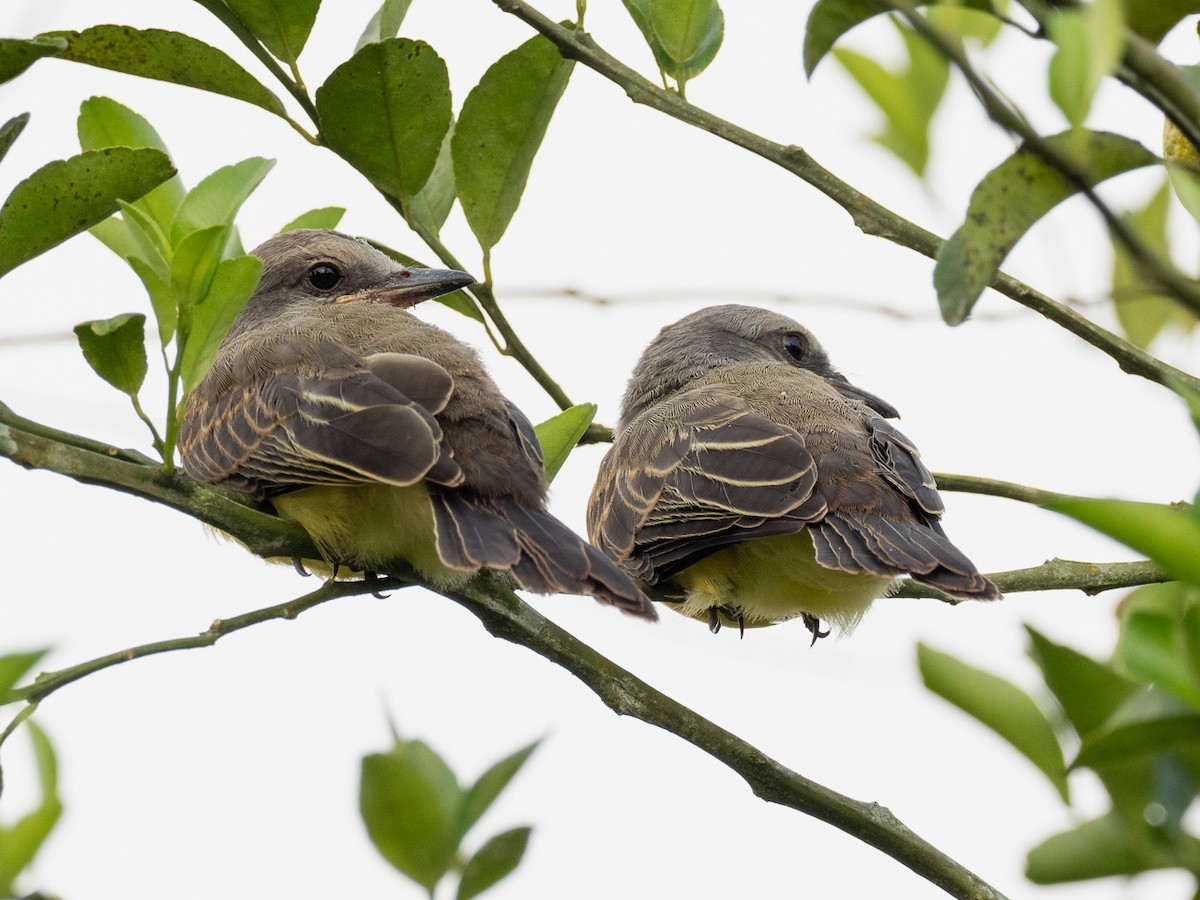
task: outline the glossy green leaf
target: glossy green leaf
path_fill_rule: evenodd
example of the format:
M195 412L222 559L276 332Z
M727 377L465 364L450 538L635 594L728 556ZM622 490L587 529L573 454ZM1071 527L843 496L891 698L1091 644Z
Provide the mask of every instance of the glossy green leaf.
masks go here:
M493 63L465 100L451 144L455 182L464 214L486 253L501 239L517 208L529 176L532 163L575 64L562 58L551 42L539 34Z
M0 657L0 705L15 701L10 692L24 677L47 653L49 649L40 649L35 651L10 653Z
M13 887L14 880L31 862L61 816L62 805L57 793L57 764L50 742L34 722L26 722L33 743L42 793L41 802L37 808L10 826L0 826L0 896L9 897L18 896Z
M1072 517L1154 559L1173 578L1200 586L1200 520L1181 509L1166 505L1118 500L1067 499L1045 504L1046 508Z
M598 408L593 402L573 406L535 427L536 432L543 451L546 476L549 481L553 479L593 420Z
M723 40L724 20L722 11L716 0L647 0L645 11L658 46L670 64L664 69L681 84L703 71L715 56Z
M1005 13L1009 4L1007 0L999 0L994 9L986 0L966 3L946 2L929 5L925 15L929 22L941 33L960 43L965 38L975 39L985 48L1000 35L1004 23L998 16Z
M455 125L453 119L443 141L434 167L426 183L411 201L410 210L412 217L434 233L440 232L450 212L456 197L456 192L451 147Z
M871 58L846 49L835 49L834 56L876 104L885 117L885 129L872 139L892 152L919 176L923 175L928 162L930 149L929 136L930 125L944 95L949 79L949 64L939 52L907 26L897 25L908 54L908 65L902 72L889 71Z
M360 811L371 840L386 860L398 870L430 891L454 863L457 846L457 816L462 794L453 774L439 755L421 741L401 741L388 753L369 755L363 759L360 793Z
M1126 337L1139 347L1147 348L1164 329L1169 326L1187 333L1196 327L1196 317L1166 295L1152 282L1145 278L1120 241L1112 237L1114 259L1111 293L1117 318ZM1128 214L1125 219L1151 250L1163 258L1170 258L1170 248L1167 235L1167 222L1170 205L1170 185L1165 181L1144 207Z
M460 809L458 832L460 837L465 835L491 805L529 758L540 742L535 742L517 751L493 765L465 792Z
M78 136L82 150L95 150L115 146L138 148L152 148L169 155L165 144L157 132L143 116L107 97L93 97L83 102L77 122ZM149 214L162 232L168 231L176 210L184 198L185 188L177 174L137 201L135 205Z
M308 229L328 230L336 229L346 211L344 207L324 207L311 210L299 216L279 229L279 234L297 230Z
M0 38L0 83L6 82L21 74L41 58L57 55L67 47L66 39L41 36L31 40L8 38Z
M1116 875L1133 875L1147 868L1135 850L1119 818L1111 814L1049 838L1031 850L1027 856L1026 877L1035 884L1054 884L1085 880Z
M813 6L806 24L803 55L805 70L810 77L818 64L844 34L857 25L879 14L892 11L892 7L878 0L818 0ZM994 10L989 0L962 0L961 4L947 2L947 6L960 6L965 9L990 13Z
M320 0L224 0L225 4L238 16L256 38L276 57L290 64L295 63L304 47L312 29L320 4Z
M277 97L222 51L184 34L156 29L141 30L124 25L98 25L81 32L54 32L42 37L64 38L68 45L59 58L217 93L255 105L280 116L286 115L283 105Z
M1200 0L1125 0L1126 19L1129 28L1156 44L1179 22L1188 15L1200 13Z
M525 852L531 831L530 827L519 827L501 833L488 840L464 867L456 896L457 900L470 900L488 889L512 872L519 864Z
M1031 638L1030 654L1041 669L1047 685L1062 708L1067 719L1079 735L1084 736L1098 728L1124 700L1139 689L1138 685L1104 665L1068 647L1053 642L1031 627L1025 626Z
M1047 22L1049 34L1057 48L1049 66L1050 96L1072 125L1077 127L1083 124L1091 107L1092 99L1102 79L1116 68L1124 47L1124 26L1121 0L1093 0L1074 8L1054 11Z
M0 128L0 161L6 156L8 151L28 123L30 117L30 113L22 113L6 121Z
M672 67L672 61L662 46L654 32L650 18L650 0L621 0L631 17L641 32L655 59L656 64L663 73L668 72Z
M275 160L253 157L234 164L222 167L205 178L189 192L177 210L170 234L172 245L177 246L181 240L195 231L215 226L231 226L240 207L275 165Z
M223 260L218 264L207 293L193 312L191 328L182 357L181 372L185 394L191 392L205 376L210 368L223 338L257 286L262 274L262 262L251 254Z
M316 101L322 135L328 145L387 195L408 201L422 188L433 170L442 141L452 118L448 73L444 62L426 42L395 38L365 45L333 72L317 92Z
M369 21L355 47L356 51L366 44L396 37L411 4L412 0L385 0Z
M1011 249L1032 225L1059 203L1076 193L1075 186L1030 150L1019 150L985 176L974 190L964 223L939 251L933 277L943 317L951 325L965 321L984 288L988 285ZM1083 159L1077 158L1090 185L1155 162L1155 156L1138 143L1118 134L1080 131L1063 133L1044 140L1059 153L1078 154L1081 147L1085 150Z
M94 371L108 383L132 397L136 396L142 385L148 368L145 347L145 314L121 314L110 319L89 321L75 326L74 330L85 358Z
M117 210L119 200L134 201L174 175L175 171L168 158L157 150L117 148L86 152L66 160L49 163L18 184L0 209L0 275L103 220Z
M1049 721L1029 696L1006 680L976 668L920 643L918 647L918 663L923 680L927 688L977 719L1011 744L1047 776L1066 803L1069 796L1062 751Z

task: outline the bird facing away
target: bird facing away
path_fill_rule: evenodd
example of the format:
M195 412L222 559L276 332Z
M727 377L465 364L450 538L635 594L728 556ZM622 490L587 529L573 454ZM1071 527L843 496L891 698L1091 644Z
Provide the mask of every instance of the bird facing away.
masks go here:
M537 436L526 417L500 393L473 350L448 333L415 317L404 308L471 283L474 279L459 271L405 268L363 242L333 231L300 230L273 237L252 252L263 261L263 278L219 348L211 370L188 400L179 440L183 468L195 478L268 500L282 517L303 526L327 561L367 572L383 572L405 562L436 587L456 588L483 568L507 571L518 586L538 593L583 593L644 618L656 618L652 605L629 576L545 510L547 488Z
M627 388L613 446L603 460L588 508L588 532L593 543L645 582L659 585L681 613L707 622L715 633L724 623L747 627L769 625L800 616L817 640L822 618L848 632L872 603L905 574L960 598L997 599L1000 592L946 537L938 521L944 509L934 481L911 442L885 420L899 414L884 401L856 387L836 371L812 334L786 316L753 307L726 305L704 309L662 329L641 356Z

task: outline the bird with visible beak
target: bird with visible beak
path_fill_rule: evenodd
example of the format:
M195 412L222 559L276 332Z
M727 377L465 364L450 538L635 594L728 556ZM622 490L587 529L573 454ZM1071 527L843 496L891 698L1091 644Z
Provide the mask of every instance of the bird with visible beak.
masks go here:
M191 476L269 502L281 516L305 528L327 562L366 572L386 572L400 563L412 567L435 587L456 588L484 568L508 572L518 586L537 593L583 593L645 619L656 618L650 602L627 574L546 511L547 486L540 447L530 422L499 390L470 346L408 312L407 307L472 283L473 277L458 271L404 267L362 241L333 231L301 230L275 236L252 252L263 261L263 278L220 346L210 371L188 399L179 440L183 467Z
M812 333L784 315L753 307L726 305L700 310L663 329L642 354L625 393L614 443L602 462L588 510L588 532L593 543L649 585L654 585L682 614L705 621L715 633L722 625L765 626L800 616L815 639L829 634L819 626L824 619L848 633L871 605L907 574L956 598L997 599L1000 591L947 538L940 524L944 504L913 443L886 420L899 414L889 403L851 384L835 369Z

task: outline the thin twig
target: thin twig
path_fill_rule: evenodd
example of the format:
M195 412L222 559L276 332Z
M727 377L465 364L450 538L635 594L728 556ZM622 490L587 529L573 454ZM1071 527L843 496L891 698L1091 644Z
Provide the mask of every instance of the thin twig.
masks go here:
M986 575L1005 594L1052 590L1078 590L1090 596L1111 590L1163 582L1171 580L1155 562L1145 560L1099 563L1067 560L1056 558L1034 567L991 573ZM892 596L936 599L955 605L964 601L950 596L935 588L909 579L903 582Z

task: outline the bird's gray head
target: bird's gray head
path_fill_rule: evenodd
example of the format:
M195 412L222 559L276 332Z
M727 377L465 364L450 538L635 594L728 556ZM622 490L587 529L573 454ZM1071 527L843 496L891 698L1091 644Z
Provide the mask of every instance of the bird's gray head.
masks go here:
M258 287L230 329L230 337L280 315L303 312L319 307L358 301L381 302L400 307L407 307L472 283L473 277L459 271L405 267L363 241L332 230L297 230L272 237L251 252L263 261L263 275Z
M805 369L833 384L843 394L865 402L882 415L891 417L899 415L890 404L853 386L832 366L826 353L812 333L786 316L761 308L730 304L705 308L663 328L643 353L633 372L623 400L620 425L624 426L643 411L694 380L714 370L734 365L753 364L775 364Z

